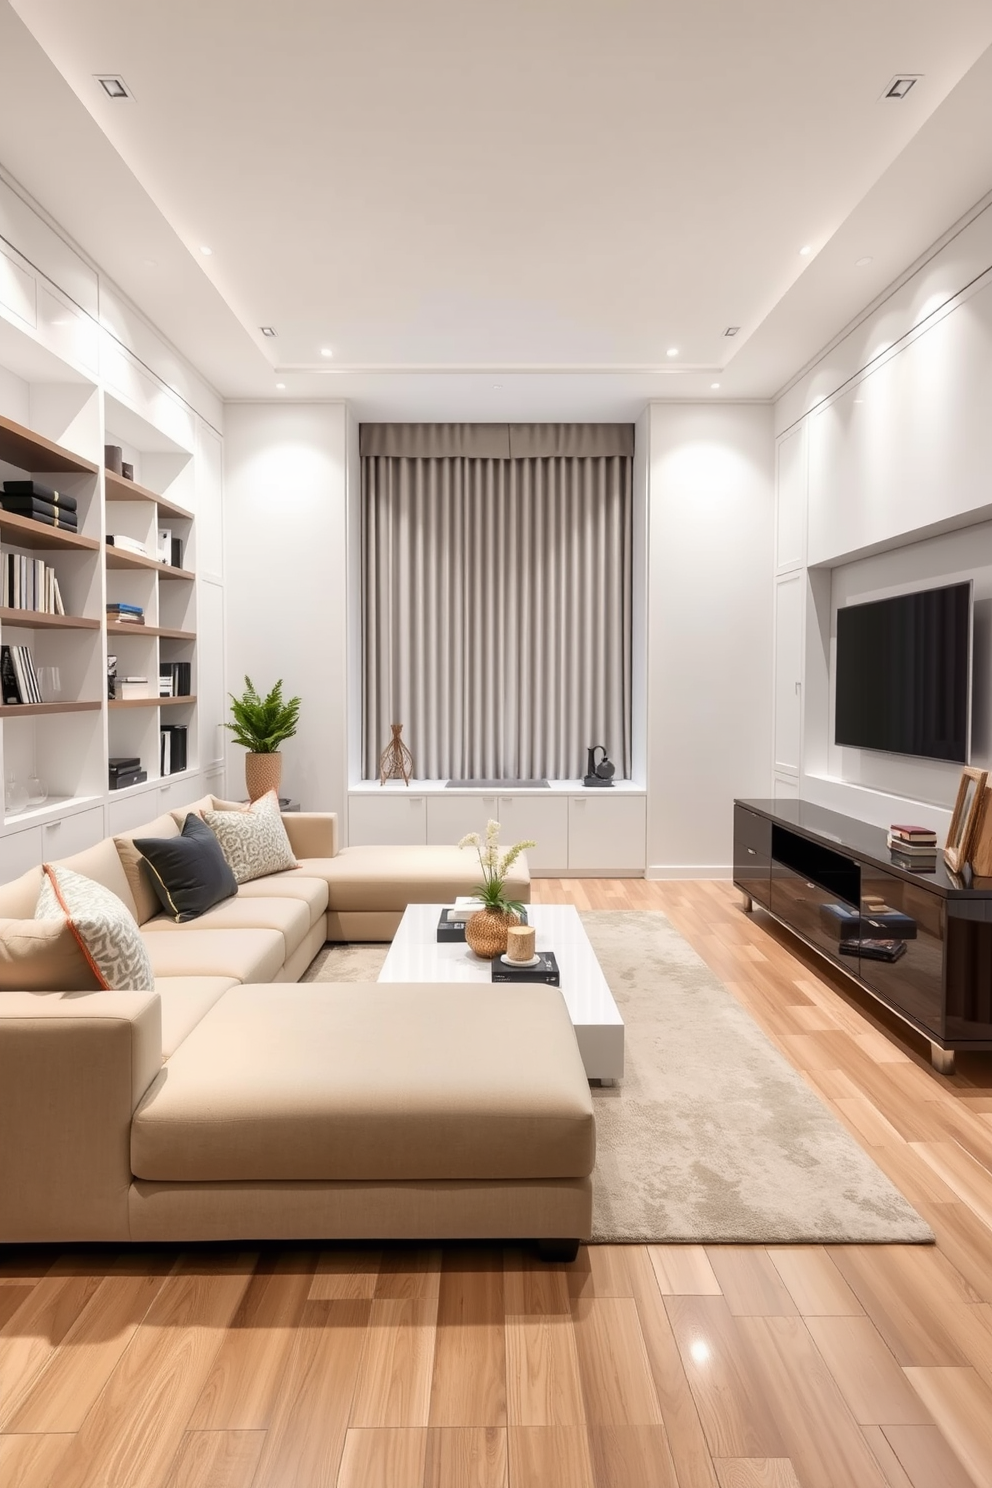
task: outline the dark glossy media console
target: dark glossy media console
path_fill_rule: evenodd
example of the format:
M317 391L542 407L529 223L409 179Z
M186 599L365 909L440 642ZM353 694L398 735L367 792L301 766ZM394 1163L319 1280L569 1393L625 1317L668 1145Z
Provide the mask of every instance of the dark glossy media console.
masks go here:
M803 801L737 800L734 811L734 882L743 894L747 911L759 904L930 1041L933 1066L943 1074L953 1073L955 1050L992 1050L992 881L951 874L938 852L936 871L923 872L897 864L881 829Z

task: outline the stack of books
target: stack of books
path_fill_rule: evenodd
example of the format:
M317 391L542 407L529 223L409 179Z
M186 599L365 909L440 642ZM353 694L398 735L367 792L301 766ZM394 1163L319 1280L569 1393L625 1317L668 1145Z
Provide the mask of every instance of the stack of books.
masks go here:
M146 543L123 534L108 534L106 542L125 553L147 558L149 555Z
M122 789L128 786L144 782L147 778L147 772L141 769L140 759L136 756L130 757L111 757L108 762L109 768L109 789L114 790Z
M927 871L936 867L937 842L936 832L932 829L912 824L892 824L889 829L887 840L889 848L896 857L904 860L899 866L910 866L919 871Z
M4 480L0 503L3 509L13 514L74 533L78 531L77 499L57 491L33 479Z
M191 696L191 662L160 662L159 696L163 697Z
M55 570L41 559L13 552L4 552L0 557L0 604L6 607L63 615L65 611Z
M186 725L162 725L160 733L160 771L163 776L187 769L188 752L188 731Z
M106 608L108 623L123 623L141 625L146 623L142 606L123 602L108 602Z
M42 697L30 649L24 645L3 645L0 649L0 688L3 704L8 705L42 703Z
M153 695L146 677L132 676L116 679L116 696L118 700L150 699Z

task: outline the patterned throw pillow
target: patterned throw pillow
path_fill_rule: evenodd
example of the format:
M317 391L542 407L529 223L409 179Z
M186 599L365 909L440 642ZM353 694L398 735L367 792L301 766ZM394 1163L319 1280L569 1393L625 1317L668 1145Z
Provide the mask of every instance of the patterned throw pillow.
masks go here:
M239 884L270 874L298 867L282 820L276 792L271 791L244 810L232 811L203 811L202 819L215 832L225 856Z
M102 885L62 866L43 864L44 877L35 913L37 921L64 915L100 987L112 990L154 990L154 976L136 921L118 896Z

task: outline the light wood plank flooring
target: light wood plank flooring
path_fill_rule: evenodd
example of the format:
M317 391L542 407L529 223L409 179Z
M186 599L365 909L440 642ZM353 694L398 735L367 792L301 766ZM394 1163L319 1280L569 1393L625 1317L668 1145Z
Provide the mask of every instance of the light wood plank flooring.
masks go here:
M5 1488L499 1488L978 1488L992 1484L992 1056L965 1056L951 1081L930 1072L925 1049L761 914L745 917L729 884L541 879L533 897L588 908L663 910L842 1121L929 1220L939 1238L936 1247L591 1247L570 1267L543 1266L525 1251L478 1246L439 1249L279 1247L0 1250L0 1484Z

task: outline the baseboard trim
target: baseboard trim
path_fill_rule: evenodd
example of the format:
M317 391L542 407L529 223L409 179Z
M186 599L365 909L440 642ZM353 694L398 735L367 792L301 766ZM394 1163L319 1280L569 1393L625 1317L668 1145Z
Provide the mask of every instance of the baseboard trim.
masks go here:
M587 870L549 869L530 869L531 879L614 879L633 878L642 879L647 875L643 869L591 869Z
M733 866L725 864L714 865L676 864L657 864L648 866L644 876L649 880L720 880L733 878Z

